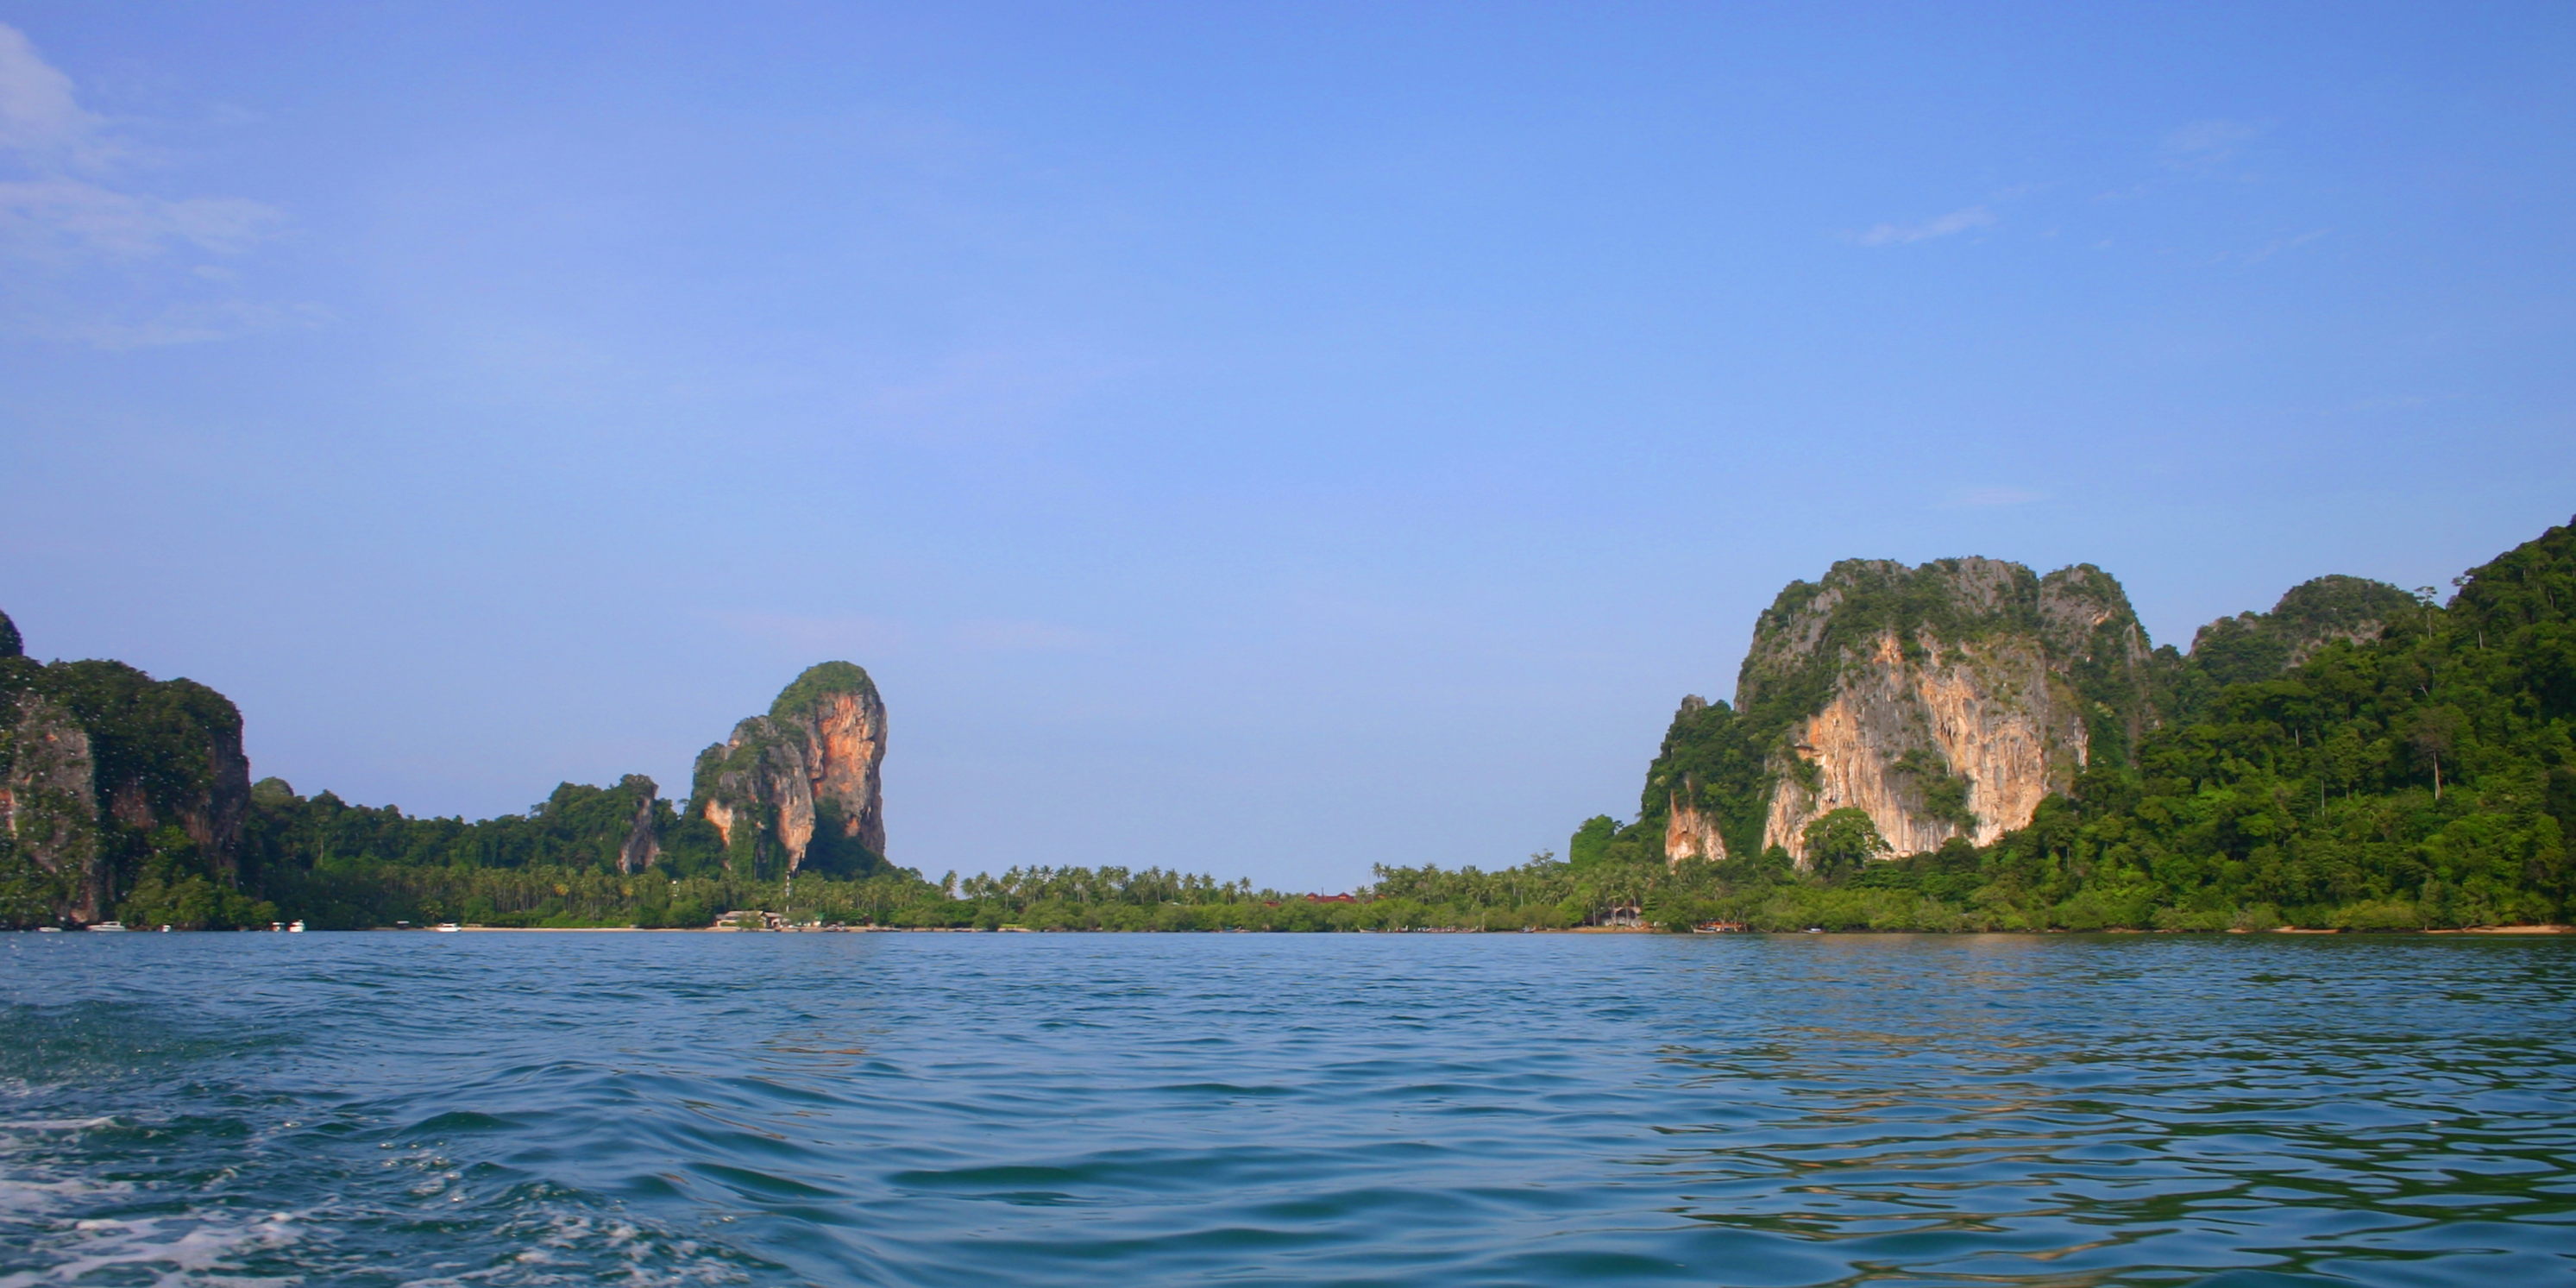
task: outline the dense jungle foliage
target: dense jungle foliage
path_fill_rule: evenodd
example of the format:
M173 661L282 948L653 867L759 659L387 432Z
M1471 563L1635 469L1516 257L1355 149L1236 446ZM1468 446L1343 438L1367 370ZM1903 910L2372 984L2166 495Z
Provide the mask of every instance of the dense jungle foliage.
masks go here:
M2324 578L2293 591L2274 612L2229 619L2202 633L2209 656L2163 657L2152 696L2160 718L2124 758L2096 756L2070 796L2045 801L2029 826L1981 849L1957 839L1936 852L1813 874L1789 874L1784 855L1686 867L1659 880L1648 907L1661 921L1740 920L1759 928L2040 929L2416 928L2555 921L2567 916L2576 854L2576 526L2558 527L2462 577L2448 606L2352 578ZM1665 798L1684 777L1735 787L1730 837L1758 838L1759 744L1735 734L1744 718L1720 705L1688 704L1676 719L1636 826L1593 819L1568 849L1581 862L1650 868L1659 857ZM2379 620L2377 638L2355 641L2354 626Z
M199 838L227 825L207 803L222 798L226 773L236 794L244 772L239 754L240 716L230 701L209 687L184 679L159 681L124 663L94 660L41 664L25 657L15 625L0 614L0 765L8 769L0 802L0 927L50 923L53 909L82 897L84 879L123 898L109 905L188 928L267 924L275 911L241 889L235 873L208 855ZM18 841L45 837L77 861L57 871L32 860ZM79 771L66 778L64 752L71 749ZM190 819L199 835L177 824Z
M2307 583L2272 611L2214 622L2188 657L2162 649L2146 672L2153 718L2119 755L2095 756L2070 795L2045 801L2030 825L1982 848L1957 838L1932 853L1891 858L1864 812L1834 810L1808 827L1809 871L1736 840L1758 835L1763 743L1725 703L1686 702L1668 734L1635 823L1592 818L1555 854L1497 870L1385 867L1351 897L1284 893L1156 869L1036 867L937 882L875 860L782 874L728 863L721 836L633 775L610 788L565 784L527 813L470 823L299 795L273 778L253 788L238 887L210 869L176 827L111 838L134 880L122 906L129 923L224 927L298 916L319 927L415 924L704 926L731 910L765 909L799 920L912 927L1143 930L1550 929L1636 920L1675 928L1717 921L1759 930L2414 929L2564 920L2576 886L2576 525L2556 528L2460 578L2448 605L2346 577ZM199 729L235 716L212 690L158 685L114 663L58 664L37 680L22 659L0 657L18 681L107 720L137 704L177 705L134 728ZM1666 865L1661 846L1664 812L1680 790L1721 811L1734 859ZM165 760L131 740L101 749L103 765L175 800L194 790L204 757L174 743ZM617 870L640 816L659 846L650 869ZM0 838L0 904L19 877ZM1907 586L1880 587L1901 608Z

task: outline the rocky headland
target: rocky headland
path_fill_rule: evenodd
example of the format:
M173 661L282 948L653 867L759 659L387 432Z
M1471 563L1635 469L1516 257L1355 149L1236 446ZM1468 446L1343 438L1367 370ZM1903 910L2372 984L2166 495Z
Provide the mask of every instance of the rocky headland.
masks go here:
M15 623L0 614L0 845L0 920L100 921L139 884L205 900L237 898L250 784L240 713L221 693L187 679L157 681L130 666L108 661L39 663L26 657Z
M647 775L629 774L608 788L564 783L530 813L480 821L409 817L397 808L351 806L327 791L308 798L277 777L252 782L238 710L218 692L187 679L163 681L109 660L41 663L26 657L17 624L0 614L0 925L95 924L125 916L140 923L203 926L265 924L277 911L264 897L341 922L368 920L373 866L483 870L544 868L772 880L815 868L835 877L865 876L885 868L886 831L880 769L886 750L886 706L861 667L838 660L809 668L779 694L766 714L747 719L699 757L690 798L676 807Z
M1914 930L2394 930L2556 924L2576 899L2576 528L2570 524L2466 571L2449 601L2354 577L2323 577L2196 631L2191 653L2151 644L2117 580L2087 564L2046 573L1991 558L1844 562L1784 589L1760 616L1730 701L1684 698L1649 768L1634 821L1595 816L1574 833L1567 856L1499 870L1384 867L1351 895L1289 894L1160 869L1026 867L934 881L888 863L881 778L887 710L867 672L845 661L813 667L697 759L689 797L675 804L642 774L602 787L564 782L532 810L471 822L300 794L275 777L249 785L238 712L213 690L107 662L34 662L0 616L0 924L246 925L280 914L327 928L416 924L705 926L730 909L877 926L1132 929L1560 928L1591 925Z
M710 746L698 756L691 795L692 808L720 832L731 865L737 855L746 867L771 859L791 874L803 868L818 844L866 867L882 860L886 844L880 767L886 751L886 710L875 685L862 667L836 660L810 668L780 693L767 714L741 720L725 742Z
M2029 825L2043 800L2068 793L2090 766L2127 764L2142 736L2185 715L2221 685L2283 673L2332 640L2375 640L2384 622L2417 602L2391 585L2352 577L2323 577L2292 590L2271 613L2244 613L2201 628L2191 656L2152 647L2117 579L2089 564L2039 574L2020 564L1971 556L1910 567L1893 561L1843 560L1816 582L1792 582L1760 616L1731 703L1685 696L1649 772L1638 821L1614 834L1596 827L1589 848L1657 849L1667 865L1774 854L1801 871L1812 866L1815 828L1841 810L1865 816L1882 858L1927 853L1954 842L1983 847Z

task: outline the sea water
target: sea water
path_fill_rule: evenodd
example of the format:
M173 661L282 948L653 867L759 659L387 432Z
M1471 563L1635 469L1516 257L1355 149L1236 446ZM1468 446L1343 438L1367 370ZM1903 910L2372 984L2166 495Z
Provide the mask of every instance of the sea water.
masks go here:
M0 935L0 1284L1569 1284L2551 1283L2576 1279L2576 942L2490 938L1472 935L384 934Z

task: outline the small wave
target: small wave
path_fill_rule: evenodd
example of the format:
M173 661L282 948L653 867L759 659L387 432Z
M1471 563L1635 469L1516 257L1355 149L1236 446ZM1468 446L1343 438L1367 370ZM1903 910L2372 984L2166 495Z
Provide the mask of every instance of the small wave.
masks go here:
M2529 1283L2560 1267L2576 1193L2563 1179L2576 1131L2576 1036L2544 1023L2576 1000L2576 942L2516 948L2527 973L2500 981L2493 950L2337 955L2286 985L2256 979L2307 948L2170 945L2171 970L2107 969L2101 947L2044 943L1962 975L1952 945L1548 940L883 939L866 973L740 970L749 952L805 952L829 940L525 941L459 959L425 936L298 942L295 952L339 952L328 975L268 979L211 1020L175 1002L226 990L236 975L106 976L62 966L13 986L53 1009L0 1011L0 1287L111 1284L524 1288L577 1284L1086 1285L1104 1282L1931 1282L2023 1285L2197 1280L2204 1275ZM1767 972L1706 971L1712 949L1774 961ZM1071 948L1082 968L1030 971L1030 954Z
M22 1177L0 1176L0 1221L58 1210L76 1201L103 1194L120 1194L130 1192L133 1186L123 1182L70 1178L33 1179ZM0 1224L0 1231L8 1227Z
M438 1273L399 1281L403 1288L533 1288L556 1285L615 1283L641 1288L675 1288L750 1282L758 1272L777 1270L774 1265L696 1240L678 1237L622 1217L585 1212L545 1211L523 1215L496 1232L503 1246L515 1249L482 1266L434 1265Z
M498 1115L473 1111L445 1111L431 1116L411 1125L402 1132L403 1137L434 1136L453 1134L506 1132L519 1129L526 1125L519 1115Z
M1151 1088L1156 1093L1226 1097L1286 1097L1300 1094L1299 1089L1285 1086L1244 1084L1211 1081L1172 1084Z
M249 1255L280 1250L297 1240L299 1229L287 1214L280 1213L248 1224L232 1225L189 1217L126 1220L99 1218L80 1220L33 1250L53 1264L0 1276L0 1288L33 1288L37 1285L78 1283L106 1271L118 1282L130 1282L134 1272L147 1273L153 1285L200 1284L240 1288L297 1282L295 1274L260 1275L239 1264Z

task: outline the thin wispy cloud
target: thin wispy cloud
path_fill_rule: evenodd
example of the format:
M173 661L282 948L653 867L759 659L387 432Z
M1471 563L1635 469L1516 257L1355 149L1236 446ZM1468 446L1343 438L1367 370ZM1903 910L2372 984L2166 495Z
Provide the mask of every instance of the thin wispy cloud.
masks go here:
M957 646L979 651L1003 653L1058 652L1076 652L1096 649L1108 642L1107 637L1095 632L1049 622L1016 620L985 620L958 623L949 633Z
M2167 131L2156 142L2152 155L2157 172L2138 181L2098 193L2095 201L2124 201L2146 197L2176 184L2220 177L2248 178L2227 171L2229 164L2240 159L2252 142L2268 132L2271 124L2211 118L2190 122Z
M129 350L209 342L286 328L317 326L332 321L328 310L311 303L283 304L245 299L173 304L156 314L137 318L112 318L84 321L58 320L20 330L34 337L74 342L105 350Z
M882 617L851 614L801 614L766 612L717 612L709 615L741 634L807 653L883 654L898 651L909 642L911 633L899 623Z
M2454 396L2437 397L2415 394L2396 394L2357 399L2343 405L2340 410L2347 413L2372 413L2418 410Z
M0 183L0 233L17 252L33 256L90 254L123 260L146 258L184 244L211 254L230 255L245 252L284 220L281 212L263 203L237 198L165 198L116 190L74 178L54 177Z
M1953 492L1948 502L1949 508L1997 508L2032 504L2046 499L2046 493L2013 487L1984 487Z
M93 165L102 163L112 151L104 144L103 121L78 105L70 78L44 61L22 32L0 23L0 150L57 165Z
M2276 239L2242 256L2244 263L2259 263L2281 253L2292 251L2320 240L2332 232L2332 228L2318 228L2289 237Z
M1909 244L1946 237L1993 225L1997 219L1984 205L1976 205L1953 211L1930 220L1914 224L1880 223L1856 235L1854 239L1861 246L1876 247Z
M1028 433L1095 389L1134 372L1138 365L1087 347L1056 342L980 349L950 354L929 368L875 385L862 394L860 406L879 426L949 443L966 438L1007 439Z
M2266 127L2259 124L2223 119L2207 119L2189 123L2168 132L2160 142L2158 157L2167 168L2182 170L2206 169L2234 159L2248 143L2263 133Z
M882 617L848 614L804 614L761 612L718 612L711 617L743 635L810 653L832 653L881 657L910 655L916 651L1016 654L1094 651L1111 640L1098 632L1059 623L1013 619L978 619L920 625Z
M289 325L311 325L326 315L317 305L258 302L238 295L239 273L204 261L243 257L286 224L284 212L264 202L233 196L152 193L133 170L135 153L107 118L82 106L72 77L46 61L22 31L0 24L0 263L15 262L25 270L0 283L0 329L11 335L124 349L204 342Z

